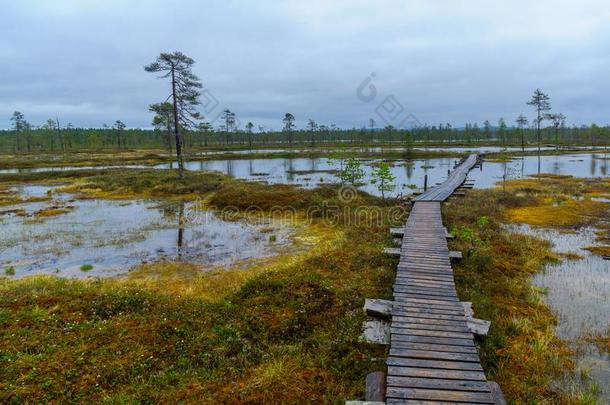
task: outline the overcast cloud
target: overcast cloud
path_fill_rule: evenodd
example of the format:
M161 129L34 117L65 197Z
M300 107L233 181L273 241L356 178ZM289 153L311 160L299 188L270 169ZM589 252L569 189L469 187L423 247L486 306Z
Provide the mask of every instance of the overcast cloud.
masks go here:
M182 51L196 60L194 71L220 105L206 114L211 119L225 106L234 111L242 123L247 121L279 129L284 112L294 113L301 128L308 118L342 127L362 127L372 117L382 124L374 109L390 95L421 123L450 122L455 126L503 117L511 124L519 113L534 116L525 103L537 86L550 95L554 110L566 114L569 124L610 123L610 4L605 0L551 1L413 0L204 1L124 0L0 0L0 128L8 128L11 112L21 110L29 121L38 125L51 116L78 126L95 127L121 119L130 127L151 127L147 105L165 99L169 85L142 69L162 51ZM356 96L357 87L374 71L375 99L366 103Z

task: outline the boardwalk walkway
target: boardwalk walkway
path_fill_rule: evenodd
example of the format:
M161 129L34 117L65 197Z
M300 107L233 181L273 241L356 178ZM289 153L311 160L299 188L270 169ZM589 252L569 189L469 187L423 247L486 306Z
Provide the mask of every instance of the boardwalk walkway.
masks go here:
M446 238L447 233L441 219L441 202L448 198L465 180L468 172L476 164L477 156L472 154L452 172L444 183L431 189L417 197L405 227L394 289L394 303L392 313L390 350L388 364L386 399L387 404L479 403L490 404L494 402L479 359L472 335L468 328L463 307L457 297Z

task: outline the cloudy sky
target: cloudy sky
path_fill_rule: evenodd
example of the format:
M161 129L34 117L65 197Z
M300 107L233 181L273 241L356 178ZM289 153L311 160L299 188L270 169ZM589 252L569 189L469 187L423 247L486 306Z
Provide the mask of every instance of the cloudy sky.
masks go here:
M605 0L514 0L510 1L458 0L288 0L284 1L178 0L0 0L0 128L8 128L11 112L21 110L29 121L38 125L51 116L78 126L95 127L121 119L130 127L150 127L151 116L146 106L166 98L169 84L142 69L161 52L179 50L195 59L194 72L201 78L206 89L201 110L212 121L224 106L234 111L242 124L247 121L277 129L285 112L293 113L302 127L308 118L342 127L362 127L373 117L378 125L449 122L456 126L488 119L494 123L502 116L511 124L519 113L534 114L525 103L537 86L550 95L554 110L566 114L569 124L610 123L610 4Z

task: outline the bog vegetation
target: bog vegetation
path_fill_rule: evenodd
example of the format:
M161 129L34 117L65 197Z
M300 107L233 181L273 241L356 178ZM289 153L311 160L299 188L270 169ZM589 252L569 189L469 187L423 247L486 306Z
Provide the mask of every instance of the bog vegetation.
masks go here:
M393 243L389 233L390 220L355 221L351 213L377 215L390 211L396 202L359 193L346 200L333 185L312 190L237 181L221 175L189 172L181 179L176 171L105 170L67 173L65 179L39 173L36 181L61 181L84 198L202 198L214 210L232 206L241 211L255 204L266 211L279 205L295 207L301 215L310 207L318 207L312 222L301 231L294 251L244 267L204 273L193 263L163 262L139 266L123 278L79 281L50 277L35 277L13 280L9 269L0 281L0 401L5 402L157 402L180 401L225 403L234 401L295 403L303 399L326 402L363 397L365 373L383 368L384 348L360 342L364 298L390 298L396 260L383 254L381 249ZM492 320L491 334L481 343L480 354L489 379L499 382L506 396L515 403L586 403L593 394L585 389L563 390L553 382L571 371L570 348L553 334L555 320L540 293L528 280L546 262L560 260L546 243L528 236L509 234L501 224L517 220L516 215L561 201L581 205L589 217L607 214L591 208L587 199L575 200L566 196L598 196L610 193L608 181L550 177L540 178L507 182L506 189L473 191L445 206L446 225L457 235L452 247L464 252L464 259L455 269L460 299L472 301L477 317ZM557 225L575 227L583 224L577 221ZM408 213L407 208L396 221L402 223ZM323 209L329 205L341 208L331 211Z

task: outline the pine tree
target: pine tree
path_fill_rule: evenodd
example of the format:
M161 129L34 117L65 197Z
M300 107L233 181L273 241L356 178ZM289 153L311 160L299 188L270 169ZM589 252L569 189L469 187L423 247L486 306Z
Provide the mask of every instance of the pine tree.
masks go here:
M535 119L537 134L538 151L540 154L541 134L541 124L545 117L545 112L551 110L550 102L549 101L550 99L548 95L544 93L539 89L536 89L531 100L527 104L535 107L537 115L536 119Z
M171 86L171 92L169 97L172 101L172 107L174 131L177 158L180 177L184 177L183 146L180 131L180 129L186 130L196 127L196 121L201 118L200 114L194 108L200 104L199 99L200 94L199 90L202 86L198 77L192 73L191 69L194 63L194 60L180 52L174 52L172 53L162 53L157 57L156 61L144 67L147 72L163 72L161 78L170 78Z

